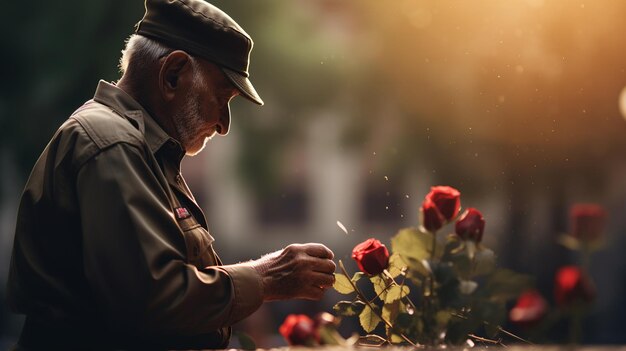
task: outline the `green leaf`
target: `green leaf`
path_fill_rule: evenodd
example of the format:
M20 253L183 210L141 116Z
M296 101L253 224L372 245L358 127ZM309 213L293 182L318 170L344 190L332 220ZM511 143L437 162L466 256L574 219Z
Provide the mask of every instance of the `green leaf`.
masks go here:
M494 252L491 250L483 247L478 249L475 254L474 259L474 265L472 273L472 276L479 276L489 274L493 272L496 268L496 258Z
M388 338L391 342L396 344L406 342L400 336L394 333L394 330L396 333L401 330L397 321L398 316L400 315L401 304L402 303L398 300L391 303L386 303L383 308L382 312L382 316L385 320L389 321L393 324L394 328L392 329L388 326L385 328Z
M583 251L588 251L588 253L593 253L601 250L606 247L607 243L605 239L603 238L600 238L593 240L583 246Z
M580 251L582 246L580 240L568 234L562 234L558 236L557 242L563 246L573 251Z
M404 262L404 261L400 255L396 253L395 253L390 256L389 261L388 273L394 278L400 275L401 275L403 270L408 267L408 263Z
M458 235L454 234L449 234L446 238L446 242L444 246L444 258L441 258L444 260L451 255L457 254L463 251L465 247L465 242Z
M247 334L241 331L235 331L234 333L239 342L240 346L241 349L246 350L253 350L257 349L257 347L253 339Z
M405 340L399 335L392 333L390 339L392 344L400 344L405 342Z
M445 256L442 262L447 262L451 263L457 275L461 277L468 278L472 275L472 263L470 259L464 250L465 246L463 246L463 250L456 253Z
M365 273L361 272L356 272L351 279L352 282L356 284L362 277L366 276Z
M333 310L338 314L344 316L353 316L357 315L362 312L362 311L366 305L361 301L341 301L333 306Z
M445 328L452 317L452 311L454 310L441 310L436 312L435 319L436 321L438 326L443 329Z
M389 303L384 305L383 307L382 314L381 313L382 318L388 321L392 321L396 318L395 317L399 312L399 302L395 302L397 303Z
M426 259L419 261L407 258L407 262L409 263L409 270L406 275L410 278L416 278L419 280L423 280L432 274L432 271L429 263Z
M360 323L365 332L368 333L372 332L378 325L381 321L381 320L368 305L364 309L359 316Z
M385 301L388 291L389 285L384 279L377 275L378 276L374 276L370 277L370 281L372 282L376 295L383 301Z
M430 258L434 237L432 234L413 228L403 228L391 240L392 251L405 257L418 261Z
M355 291L349 279L343 274L339 273L335 273L335 282L333 286L334 289L341 294L349 294L354 292Z
M434 263L433 270L435 281L436 294L441 305L446 305L454 303L459 299L460 295L458 276L451 263L440 262L438 263Z
M593 253L598 251L602 249L606 246L606 242L603 238L599 238L588 240L580 239L575 237L570 234L564 233L566 234L560 234L557 239L557 242L568 249L574 251L579 251L583 253L583 255Z
M370 347L379 347L387 343L387 340L383 338L380 336L373 334L369 334L364 336L359 337L359 346Z
M326 325L322 325L317 329L320 344L324 345L341 346L345 343L345 339L338 334L334 326Z
M485 286L485 292L491 300L504 302L515 298L525 290L532 286L533 281L531 277L527 275L518 273L507 269L498 269L489 277Z
M385 300L385 304L391 303L395 301L399 300L406 296L410 293L410 291L409 287L405 285L401 286L397 285L394 285L388 289L387 294Z

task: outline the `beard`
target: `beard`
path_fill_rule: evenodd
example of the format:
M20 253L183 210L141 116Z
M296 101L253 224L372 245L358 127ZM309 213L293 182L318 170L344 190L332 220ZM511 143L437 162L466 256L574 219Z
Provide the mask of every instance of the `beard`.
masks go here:
M186 155L194 156L204 149L207 143L215 133L215 129L206 129L206 121L203 120L200 109L200 101L199 97L201 92L206 92L206 82L201 74L195 74L190 95L182 108L174 114L175 127L180 139L179 141L185 150Z

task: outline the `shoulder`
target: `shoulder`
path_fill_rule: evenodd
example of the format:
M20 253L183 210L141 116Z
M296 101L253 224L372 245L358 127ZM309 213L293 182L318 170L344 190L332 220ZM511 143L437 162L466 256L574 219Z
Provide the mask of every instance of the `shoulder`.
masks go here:
M140 147L145 144L143 133L138 126L134 124L127 118L119 114L106 105L90 100L73 114L66 123L71 128L80 127L84 132L99 149L104 149L119 143L128 143ZM71 122L76 121L78 125Z
M78 168L90 159L115 145L129 146L146 152L147 148L143 133L139 127L107 106L103 104L90 100L73 113L60 127L47 148L58 157L59 154L66 155L71 154L74 166Z

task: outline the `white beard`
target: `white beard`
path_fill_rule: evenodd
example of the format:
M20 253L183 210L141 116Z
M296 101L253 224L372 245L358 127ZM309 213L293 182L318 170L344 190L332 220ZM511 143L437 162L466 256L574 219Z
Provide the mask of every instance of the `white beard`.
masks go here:
M187 99L182 109L178 111L174 114L174 124L180 139L179 141L185 150L187 155L194 156L204 149L207 143L215 133L215 131L205 131L206 121L201 117L199 97L201 92L206 92L206 82L203 76L198 72L194 77L191 94Z

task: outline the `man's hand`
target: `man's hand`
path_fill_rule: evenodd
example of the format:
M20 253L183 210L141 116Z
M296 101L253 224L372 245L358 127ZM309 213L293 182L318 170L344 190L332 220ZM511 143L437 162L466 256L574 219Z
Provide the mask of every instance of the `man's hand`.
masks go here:
M332 286L334 282L334 273L336 266L332 260L334 256L331 250L321 244L310 243L306 244L292 244L283 249L267 255L251 263L262 276L264 291L264 301L274 300L299 299L319 300L323 295L325 289Z

